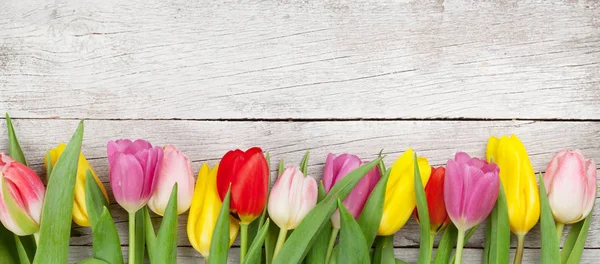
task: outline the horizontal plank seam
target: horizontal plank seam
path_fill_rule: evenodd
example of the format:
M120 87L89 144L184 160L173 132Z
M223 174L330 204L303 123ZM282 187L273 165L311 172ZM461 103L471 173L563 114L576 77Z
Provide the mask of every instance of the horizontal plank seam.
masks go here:
M451 122L456 121L471 121L475 122L482 121L518 121L541 122L600 122L600 118L583 119L575 118L478 118L456 117L408 118L103 118L57 117L11 117L12 120L81 120L104 121L204 121L227 122L330 122L334 121L339 122L372 121L380 122L383 121L447 121ZM0 117L0 120L4 120L4 117Z

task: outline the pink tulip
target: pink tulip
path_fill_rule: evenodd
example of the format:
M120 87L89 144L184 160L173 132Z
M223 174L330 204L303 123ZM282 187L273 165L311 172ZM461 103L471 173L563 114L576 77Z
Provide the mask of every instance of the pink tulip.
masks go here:
M467 230L480 223L489 215L495 204L498 194L500 181L498 176L499 168L495 163L489 163L484 160L476 158L472 158L464 152L460 152L455 155L455 159L448 160L446 168L446 173L444 187L444 196L446 208L451 220L459 230Z
M191 204L194 188L195 181L191 163L187 156L172 145L163 146L164 157L158 171L158 177L155 190L148 203L148 207L157 214L162 216L167 206L174 184L178 183L177 202L177 213L181 214L188 210Z
M318 196L317 184L314 178L309 176L305 177L301 171L296 166L289 166L276 181L271 191L268 202L268 212L271 219L282 229L290 230L295 228L310 211L315 207Z
M137 211L147 203L154 191L157 177L163 157L163 149L160 147L153 147L149 142L139 139L133 142L127 139L121 140L109 141L107 145L107 151L110 169L110 181L116 201L126 210L131 214Z
M348 154L343 154L339 156L330 153L327 157L323 179L323 183L326 191L329 192L335 183L354 170L363 164L364 164L357 156ZM380 172L378 167L377 166L361 179L345 199L344 198L343 204L353 216L355 219L359 217L370 194L380 178ZM339 209L331 217L333 227L339 229L340 227L340 222Z
M557 222L564 224L569 224L577 222L587 217L593 208L596 192L596 178L597 174L596 165L593 159L585 159L580 150L566 151L563 150L554 155L546 170L544 178L548 199L553 215Z
M0 153L0 220L5 227L19 236L30 235L38 232L45 190L44 186L40 179L33 170L25 165L14 160L4 153ZM4 193L4 190L8 190L8 194Z

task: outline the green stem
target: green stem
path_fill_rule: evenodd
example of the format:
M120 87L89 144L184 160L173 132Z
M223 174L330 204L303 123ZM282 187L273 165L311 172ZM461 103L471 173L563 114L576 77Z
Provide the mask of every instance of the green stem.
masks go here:
M559 246L560 246L561 239L562 239L564 224L562 223L556 223L556 233L558 238Z
M325 261L327 261L324 263L328 264L330 261L331 256L335 242L336 238L338 234L339 230L338 228L333 228L331 233L328 245Z
M279 234L276 244L276 246L274 250L273 258L274 260L276 256L283 245L286 239L288 230L285 228L281 228Z
M517 249L514 261L513 260L513 264L521 264L523 256L524 246L524 239L525 235L517 235L518 240L517 245Z
M435 238L437 234L438 233L432 232L430 232L430 250L431 248L430 252L433 252Z
M241 235L241 246L240 259L240 263L243 263L247 252L248 246L248 226L249 224L240 223Z
M40 235L38 231L37 233L35 233L33 234L36 245L36 247L39 243L39 237Z
M458 229L458 238L456 247L455 262L453 263L457 264L461 264L462 262L462 253L464 244L465 230Z
M128 263L132 264L136 264L135 255L135 219L136 214L134 211L133 213L129 213L129 261Z

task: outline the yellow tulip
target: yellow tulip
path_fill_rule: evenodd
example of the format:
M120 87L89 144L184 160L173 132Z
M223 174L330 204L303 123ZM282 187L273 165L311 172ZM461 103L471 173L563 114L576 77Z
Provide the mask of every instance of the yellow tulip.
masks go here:
M499 138L491 136L488 142L486 154L488 161L492 160L499 166L500 170L499 175L506 195L510 222L511 231L518 236L523 236L538 222L540 215L540 207L539 192L534 171L523 143L514 135L510 137L506 136Z
M386 192L384 202L383 214L378 231L378 235L383 236L391 235L398 231L406 222L412 214L416 204L416 195L414 189L414 153L412 149L408 149L393 163L386 187ZM426 186L431 173L431 167L425 157L417 157L423 187Z
M78 226L90 226L89 220L86 207L85 194L86 173L89 168L94 178L108 202L108 195L102 183L82 153L80 154L74 191L74 199L72 219ZM62 143L55 148L49 151L52 164L54 166L56 162L65 149L66 144ZM47 166L47 161L45 156L44 159L44 165Z
M217 191L216 181L218 165L210 169L207 164L203 164L198 174L187 223L187 232L189 240L192 246L198 251L207 259L209 255L211 241L213 233L222 204ZM239 229L239 221L230 216L230 247L236 237Z

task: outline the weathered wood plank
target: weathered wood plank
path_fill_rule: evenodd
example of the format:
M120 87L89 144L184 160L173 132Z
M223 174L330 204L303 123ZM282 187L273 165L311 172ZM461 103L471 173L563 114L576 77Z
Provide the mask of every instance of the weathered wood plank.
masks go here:
M8 0L0 3L0 109L7 109L16 117L183 119L274 118L448 118L597 119L600 115L600 66L600 5L594 1L370 1L223 1L196 2L192 1L75 1Z
M204 263L202 256L191 247L179 247L177 252L178 256L177 261L178 264L191 264ZM74 263L80 260L91 256L91 247L80 246L70 247L69 263ZM418 256L418 249L414 248L405 248L401 249L395 249L395 253L396 257L401 259L410 263L416 263ZM463 254L463 263L482 263L483 249L477 249L465 248ZM597 263L597 261L600 256L600 249L586 249L583 253L580 263L583 264L592 264ZM536 264L540 263L540 254L539 249L526 249L522 263L527 264ZM234 264L239 263L239 248L232 248L230 251L230 257L227 263ZM515 249L510 252L511 254L510 259L514 258ZM127 255L127 247L123 247L124 254Z
M385 160L388 165L405 149L411 145L419 154L429 157L432 164L437 165L443 164L457 151L462 150L478 156L483 155L487 138L491 135L514 133L519 135L527 147L536 172L543 171L546 164L554 153L562 149L579 148L589 157L600 160L600 142L592 139L600 137L600 124L596 122L536 122L514 121L365 121L339 122L227 122L205 121L142 121L88 120L85 124L83 151L103 181L108 182L107 164L105 150L106 142L116 137L145 138L156 144L172 143L187 153L194 162L194 170L198 169L201 162L216 163L227 150L238 147L245 148L255 145L260 146L271 153L274 162L280 158L285 158L288 164L298 164L307 148L312 154L309 164L309 174L320 179L327 152L346 152L355 153L366 159L373 159L382 147L387 156ZM77 125L76 120L28 120L16 119L14 124L27 157L37 171L42 173L41 162L45 150L52 147L62 140L67 140ZM418 244L418 226L412 220L396 235L395 246L412 247ZM122 237L122 243L126 244L127 225L125 212L113 203L111 209ZM75 245L88 245L92 242L88 228L74 228L71 243ZM600 247L600 222L594 220L587 246L595 248ZM189 245L185 232L186 216L179 221L178 245ZM527 238L527 247L539 248L539 233L536 227ZM469 247L481 247L483 243L483 232L479 231L469 243ZM4 129L0 129L0 149L6 149L6 133ZM594 212L596 220L600 213ZM1 119L0 127L5 125ZM109 192L111 187L106 182Z

